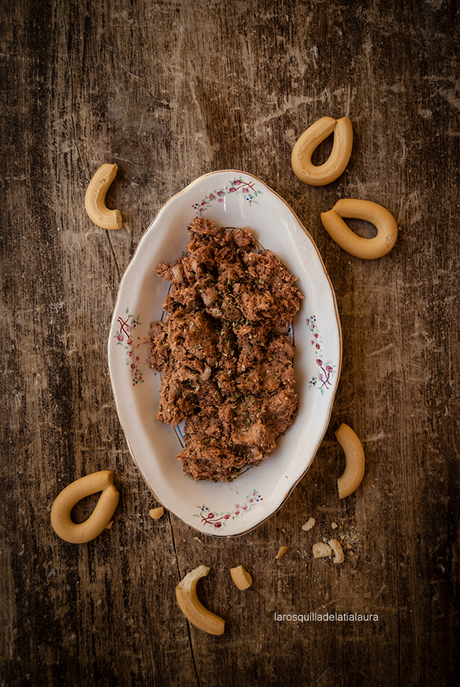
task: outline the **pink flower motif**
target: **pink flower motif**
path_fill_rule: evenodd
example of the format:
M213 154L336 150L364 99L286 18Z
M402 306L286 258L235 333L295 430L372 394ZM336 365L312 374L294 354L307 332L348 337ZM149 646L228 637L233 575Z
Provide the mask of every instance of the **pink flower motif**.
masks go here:
M219 196L223 196L223 191L218 191L217 194Z
M249 498L249 503L252 503L253 501L252 497L250 500Z
M223 201L223 198L219 198L218 201L220 203L224 202Z
M214 194L210 194L209 196L209 200L214 200L215 198Z
M333 371L333 367L329 365L326 365L326 368L325 368L328 373L332 373Z
M235 508L239 508L240 507L239 504L235 504Z
M320 344L317 343L316 345L316 349L318 349L319 351L320 347Z
M124 341L124 338L122 334L120 332L117 337L117 340L120 341Z
M244 193L249 193L249 189L247 188L243 188L242 191Z
M311 345L314 345L315 341L314 343L314 340L311 340Z
M233 193L236 192L237 189L233 188L235 187L232 187L229 189L229 193Z
M225 518L226 520L230 518L230 514L225 514L224 516L224 520Z
M136 356L136 360L138 363L140 359L139 356Z
M239 180L237 179L233 181L234 185L240 185L242 182ZM231 188L230 190L232 190Z
M322 373L319 373L318 375L318 379L322 381L324 377Z
M131 365L131 369L135 370L133 369L135 369L135 365L133 362Z
M235 515L239 515L240 513L240 512L238 509L236 512L235 510Z
M208 517L210 518L214 518L214 513L210 513Z
M321 359L316 359L316 364L320 367L322 366L323 362Z
M220 522L216 522L214 523L213 523L216 528L220 528L222 525L222 523Z
M133 357L134 355L133 351L129 351L128 354L129 357Z
M243 510L245 510L247 509L247 505L243 505L242 509L243 507Z
M317 334L316 332L314 335L315 338L318 338L319 336L318 332Z

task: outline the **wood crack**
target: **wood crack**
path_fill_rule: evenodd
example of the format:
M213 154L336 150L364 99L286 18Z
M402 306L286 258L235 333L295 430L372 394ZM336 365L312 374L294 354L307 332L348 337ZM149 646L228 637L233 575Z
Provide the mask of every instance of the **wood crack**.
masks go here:
M68 29L66 25L61 4L58 0L57 6L61 28L63 35L63 41L65 48L65 52L69 77L70 107L70 117L71 121L73 138L78 159L81 163L87 184L89 184L91 177L79 148L76 126L74 108L74 81L73 74L68 47ZM119 263L108 230L106 230L106 237L108 241L114 261L116 271L119 283L121 279L121 272Z
M197 687L200 687L200 681L195 658L192 638L190 630L190 625L188 620L186 618L186 624L189 642L191 657L196 678ZM168 518L170 530L171 541L174 552L178 577L179 582L182 578L182 577L179 565L177 552L172 523L170 514L168 511Z
M62 3L58 0L57 5L63 38L69 76L70 108L70 115L72 126L72 130L75 146L77 153L77 159L81 162L87 183L89 183L90 179L89 173L84 163L83 156L81 155L76 132L76 127L74 109L74 81L68 47L68 37L69 33L65 21L61 4Z

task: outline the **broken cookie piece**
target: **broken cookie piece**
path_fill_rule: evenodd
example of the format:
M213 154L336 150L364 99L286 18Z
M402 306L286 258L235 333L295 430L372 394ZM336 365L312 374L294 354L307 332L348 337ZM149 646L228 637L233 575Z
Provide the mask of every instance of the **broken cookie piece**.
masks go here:
M252 585L252 577L248 571L246 571L244 567L241 565L230 569L231 576L233 581L239 590L243 591L248 588Z
M344 562L344 556L342 547L339 541L335 539L331 539L328 543L334 553L334 563L338 564Z
M162 507L159 507L152 509L149 511L149 515L155 520L157 520L163 516L164 512L164 508Z
M322 542L318 542L313 545L312 550L314 558L320 558L327 557L332 555L332 549L330 545Z

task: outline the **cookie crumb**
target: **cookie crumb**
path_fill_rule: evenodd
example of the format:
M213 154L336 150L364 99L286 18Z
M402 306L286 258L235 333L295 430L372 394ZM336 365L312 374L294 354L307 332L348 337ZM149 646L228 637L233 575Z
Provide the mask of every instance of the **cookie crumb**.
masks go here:
M311 517L310 517L308 521L302 526L302 528L304 531L308 531L312 529L315 526L316 522L315 518Z
M276 559L280 559L281 558L285 555L288 550L289 547L287 546L281 546L276 556Z

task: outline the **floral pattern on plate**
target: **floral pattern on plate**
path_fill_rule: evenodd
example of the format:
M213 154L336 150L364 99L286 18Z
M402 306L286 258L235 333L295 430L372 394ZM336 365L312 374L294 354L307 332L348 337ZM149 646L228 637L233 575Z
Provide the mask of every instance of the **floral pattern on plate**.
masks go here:
M252 510L259 502L263 501L263 497L254 489L246 498L245 502L235 504L234 509L230 511L226 511L218 513L204 504L197 507L201 510L199 514L193 514L193 517L200 517L202 525L210 525L219 528L226 525L226 521L230 520L234 520L239 517Z
M241 175L239 178L232 180L224 187L219 190L215 190L207 195L199 202L197 202L192 205L193 209L197 211L197 215L202 216L205 211L215 203L224 203L224 197L228 194L242 193L250 206L253 204L259 204L256 198L263 192L260 190L255 190L255 181L250 181L244 180Z
M130 368L133 387L145 381L142 373L138 366L141 357L135 353L140 344L134 344L132 331L141 325L139 318L129 313L129 308L127 308L123 317L119 316L117 320L119 328L114 335L116 340L116 345L120 345L125 349L126 363Z
M311 314L305 321L313 337L310 342L314 348L317 356L315 360L316 364L320 370L317 375L313 375L309 383L309 389L314 388L318 390L322 394L332 386L332 379L337 372L337 366L331 361L324 362L322 349L323 343L322 336L316 322L316 316Z

